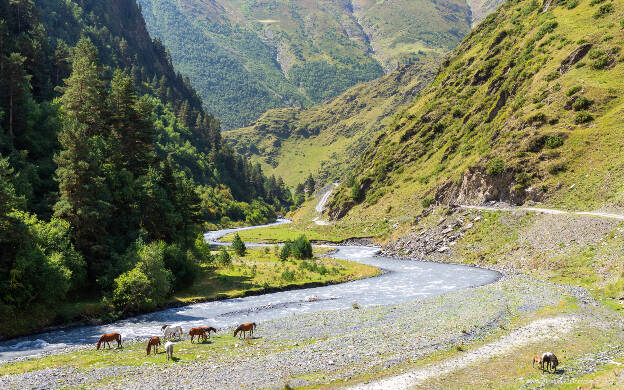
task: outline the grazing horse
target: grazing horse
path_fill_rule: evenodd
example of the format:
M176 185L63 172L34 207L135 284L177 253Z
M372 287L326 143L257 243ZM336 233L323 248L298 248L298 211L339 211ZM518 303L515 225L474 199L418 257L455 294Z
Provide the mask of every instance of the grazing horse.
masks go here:
M203 327L199 328L202 329L205 331L205 335L206 333L209 339L210 337L210 333L212 332L216 333L218 331L213 327ZM207 339L203 336L201 337L204 337L204 341Z
M533 358L533 367L535 367L535 363L538 363L538 367L543 369L543 367L542 358L536 355L534 355Z
M193 343L193 340L195 336L198 336L198 341L201 336L204 340L205 339L207 338L205 328L201 327L197 327L199 328L192 328L189 330L189 334L191 337L191 343Z
M250 331L250 337L254 338L253 337L253 332L256 326L256 322L250 322L239 325L234 332L234 338L240 332L243 336L244 337L246 332Z
M167 360L168 360L171 358L173 361L173 357L174 343L167 341L164 346L166 352Z
M162 332L164 333L164 338L171 338L175 336L177 336L181 339L183 336L183 331L181 326L170 326L168 325L162 328Z
M559 363L557 357L551 352L547 352L542 355L542 368L545 364L546 370L549 371L551 367L555 371Z
M154 353L157 354L158 352L158 346L160 346L161 342L159 337L157 336L153 336L155 337L150 338L147 345L146 351L148 356L150 355L150 351L153 347L154 350Z
M98 341L96 345L96 350L100 350L99 349L102 343L104 343L104 347L105 347L107 343L110 349L110 342L113 341L117 341L118 347L118 348L122 348L121 335L118 333L111 333L107 334L103 334Z

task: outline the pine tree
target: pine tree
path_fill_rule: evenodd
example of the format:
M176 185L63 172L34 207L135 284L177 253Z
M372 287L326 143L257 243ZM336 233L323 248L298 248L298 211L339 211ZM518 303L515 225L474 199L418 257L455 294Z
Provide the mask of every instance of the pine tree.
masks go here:
M234 238L232 242L232 247L235 253L239 256L245 256L246 252L246 247L244 243L240 237L238 233L237 233Z
M11 53L9 57L3 60L2 72L0 74L1 84L8 98L8 125L7 127L10 138L14 136L16 131L16 127L22 127L25 122L24 103L30 88L30 82L31 76L27 74L24 65L26 58L18 53ZM20 122L22 126L15 125Z
M79 41L74 53L72 74L65 81L64 93L60 98L64 120L59 140L62 149L56 159L60 198L54 207L55 215L69 221L73 228L73 240L77 249L84 254L88 264L89 275L93 281L106 270L109 259L108 236L106 231L107 221L111 212L110 195L106 186L103 169L107 159L105 101L106 95L105 84L101 77L102 69L97 56L97 51L89 39L84 38Z

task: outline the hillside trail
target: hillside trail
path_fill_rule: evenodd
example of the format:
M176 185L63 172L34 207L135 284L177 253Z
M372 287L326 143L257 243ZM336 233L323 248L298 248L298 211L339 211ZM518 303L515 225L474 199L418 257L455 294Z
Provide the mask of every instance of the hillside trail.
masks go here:
M468 351L455 358L438 363L433 363L418 369L370 383L355 385L350 389L359 390L404 389L415 387L427 380L445 376L453 372L509 353L521 346L559 338L572 331L578 319L572 316L560 316L549 318L539 319L519 328L507 335L502 337L495 341L486 344L474 350Z
M533 212L556 215L562 215L593 216L620 220L624 221L624 215L620 214L588 211L568 211L556 209L532 207L495 206L481 206L459 205L460 208L469 209L495 211L514 211L518 210L522 211Z
M323 212L326 204L334 190L336 188L339 186L339 183L332 183L321 189L319 194L320 198L314 210L320 214L324 213ZM312 219L316 224L322 226L329 225L329 222L320 219L320 215Z

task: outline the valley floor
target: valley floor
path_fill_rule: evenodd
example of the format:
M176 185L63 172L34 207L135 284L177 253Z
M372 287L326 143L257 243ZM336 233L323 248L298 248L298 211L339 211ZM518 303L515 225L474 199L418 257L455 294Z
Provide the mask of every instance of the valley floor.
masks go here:
M469 263L501 270L506 276L490 285L448 293L442 296L391 306L376 306L303 314L260 324L253 340L233 339L229 330L223 330L207 344L177 343L176 361L166 361L164 354L146 357L143 343L130 343L123 350L95 351L90 347L0 365L0 388L136 388L172 389L195 388L321 388L352 387L357 389L408 388L436 389L533 388L587 389L592 388L624 388L624 317L620 312L621 281L622 221L613 218L519 210L438 209L425 216L416 224L395 229L396 234L385 247L386 253L444 261ZM549 374L531 366L532 356L550 350L561 360L557 371ZM294 223L291 232L281 229L266 230L281 236L294 233L299 227ZM330 225L318 229L334 229Z

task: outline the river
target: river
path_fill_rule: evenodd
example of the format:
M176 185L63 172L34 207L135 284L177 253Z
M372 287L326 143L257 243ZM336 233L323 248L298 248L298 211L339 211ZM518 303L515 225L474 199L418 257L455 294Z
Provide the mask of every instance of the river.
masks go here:
M338 246L332 257L372 265L382 269L386 272L380 276L334 285L195 304L183 307L167 309L122 320L102 326L82 326L22 337L0 342L0 360L9 360L15 358L63 348L69 346L95 343L101 334L111 332L120 332L125 339L158 335L163 324L181 325L185 331L194 326L213 326L217 328L232 327L239 323L251 321L259 322L307 312L348 308L356 301L360 306L379 305L389 305L412 300L423 299L456 290L488 284L498 279L500 275L496 272L475 267L419 261L400 260L376 255L379 249L374 247L358 246ZM267 226L267 225L209 232L204 235L209 242L215 243L219 237L237 231ZM287 223L290 221L281 219L270 225Z

